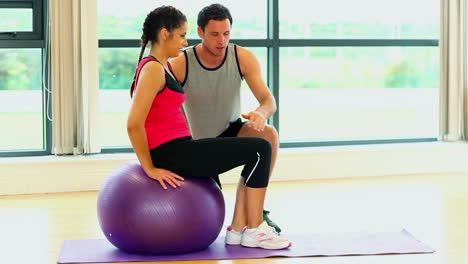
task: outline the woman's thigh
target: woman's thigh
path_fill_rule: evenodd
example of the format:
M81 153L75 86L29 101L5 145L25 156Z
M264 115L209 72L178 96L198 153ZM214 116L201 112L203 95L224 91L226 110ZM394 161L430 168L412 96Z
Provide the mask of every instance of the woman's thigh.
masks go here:
M268 141L258 138L211 138L205 139L176 142L166 146L157 155L153 155L153 161L157 168L159 162L159 167L167 169L183 176L198 177L211 177L222 173L234 168L248 163L257 159L257 155L258 151L265 152L265 148L270 147Z

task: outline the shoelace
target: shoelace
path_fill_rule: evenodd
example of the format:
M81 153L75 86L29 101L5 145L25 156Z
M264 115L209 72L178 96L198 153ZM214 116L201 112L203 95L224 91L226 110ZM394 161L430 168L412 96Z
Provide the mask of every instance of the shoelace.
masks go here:
M262 231L270 237L279 237L279 233L277 232L276 232L275 228L270 226L266 226Z
M262 228L262 231L268 236L265 236L271 240L275 240L288 241L287 239L280 237L278 232L276 231L274 227L269 226L265 226L267 227Z

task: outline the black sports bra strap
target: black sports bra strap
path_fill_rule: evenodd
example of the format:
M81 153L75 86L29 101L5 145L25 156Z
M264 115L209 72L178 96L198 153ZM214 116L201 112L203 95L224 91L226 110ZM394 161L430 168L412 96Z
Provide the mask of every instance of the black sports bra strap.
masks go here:
M170 63L168 61L167 64L169 70L171 74L169 74L174 80L179 81L176 78L176 76L173 71L173 69ZM164 67L164 66L158 59L151 55L147 56L152 58L163 66L163 68L166 74L168 74L165 68Z

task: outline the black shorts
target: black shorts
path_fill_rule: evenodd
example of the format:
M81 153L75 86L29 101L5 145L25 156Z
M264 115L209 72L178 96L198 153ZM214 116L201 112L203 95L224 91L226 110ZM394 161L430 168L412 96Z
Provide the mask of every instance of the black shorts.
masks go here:
M241 118L238 118L238 119L230 123L227 129L221 133L218 137L237 137L239 132L244 124L248 122L246 121L242 121Z
M271 145L267 140L255 137L237 137L209 138L194 140L189 137L182 137L164 143L150 150L152 161L156 167L165 169L185 177L211 177L221 186L218 175L239 166L244 165L241 175L243 177L245 185L252 188L263 188L268 186L270 165L271 161Z

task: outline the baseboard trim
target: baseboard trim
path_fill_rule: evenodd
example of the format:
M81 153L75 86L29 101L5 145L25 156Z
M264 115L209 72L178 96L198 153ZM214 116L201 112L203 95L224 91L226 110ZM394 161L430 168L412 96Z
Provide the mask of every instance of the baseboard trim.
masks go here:
M382 176L458 172L468 171L468 163L466 159L468 155L468 144L459 142L451 143L432 142L428 143L419 143L375 145L280 149L276 167L271 181L306 180L336 178ZM130 152L125 154L104 154L84 156L50 156L36 157L6 158L0 159L0 195L88 191L98 190L111 170L123 162L136 159L136 155ZM241 168L237 168L221 175L221 179L224 184L237 183Z

